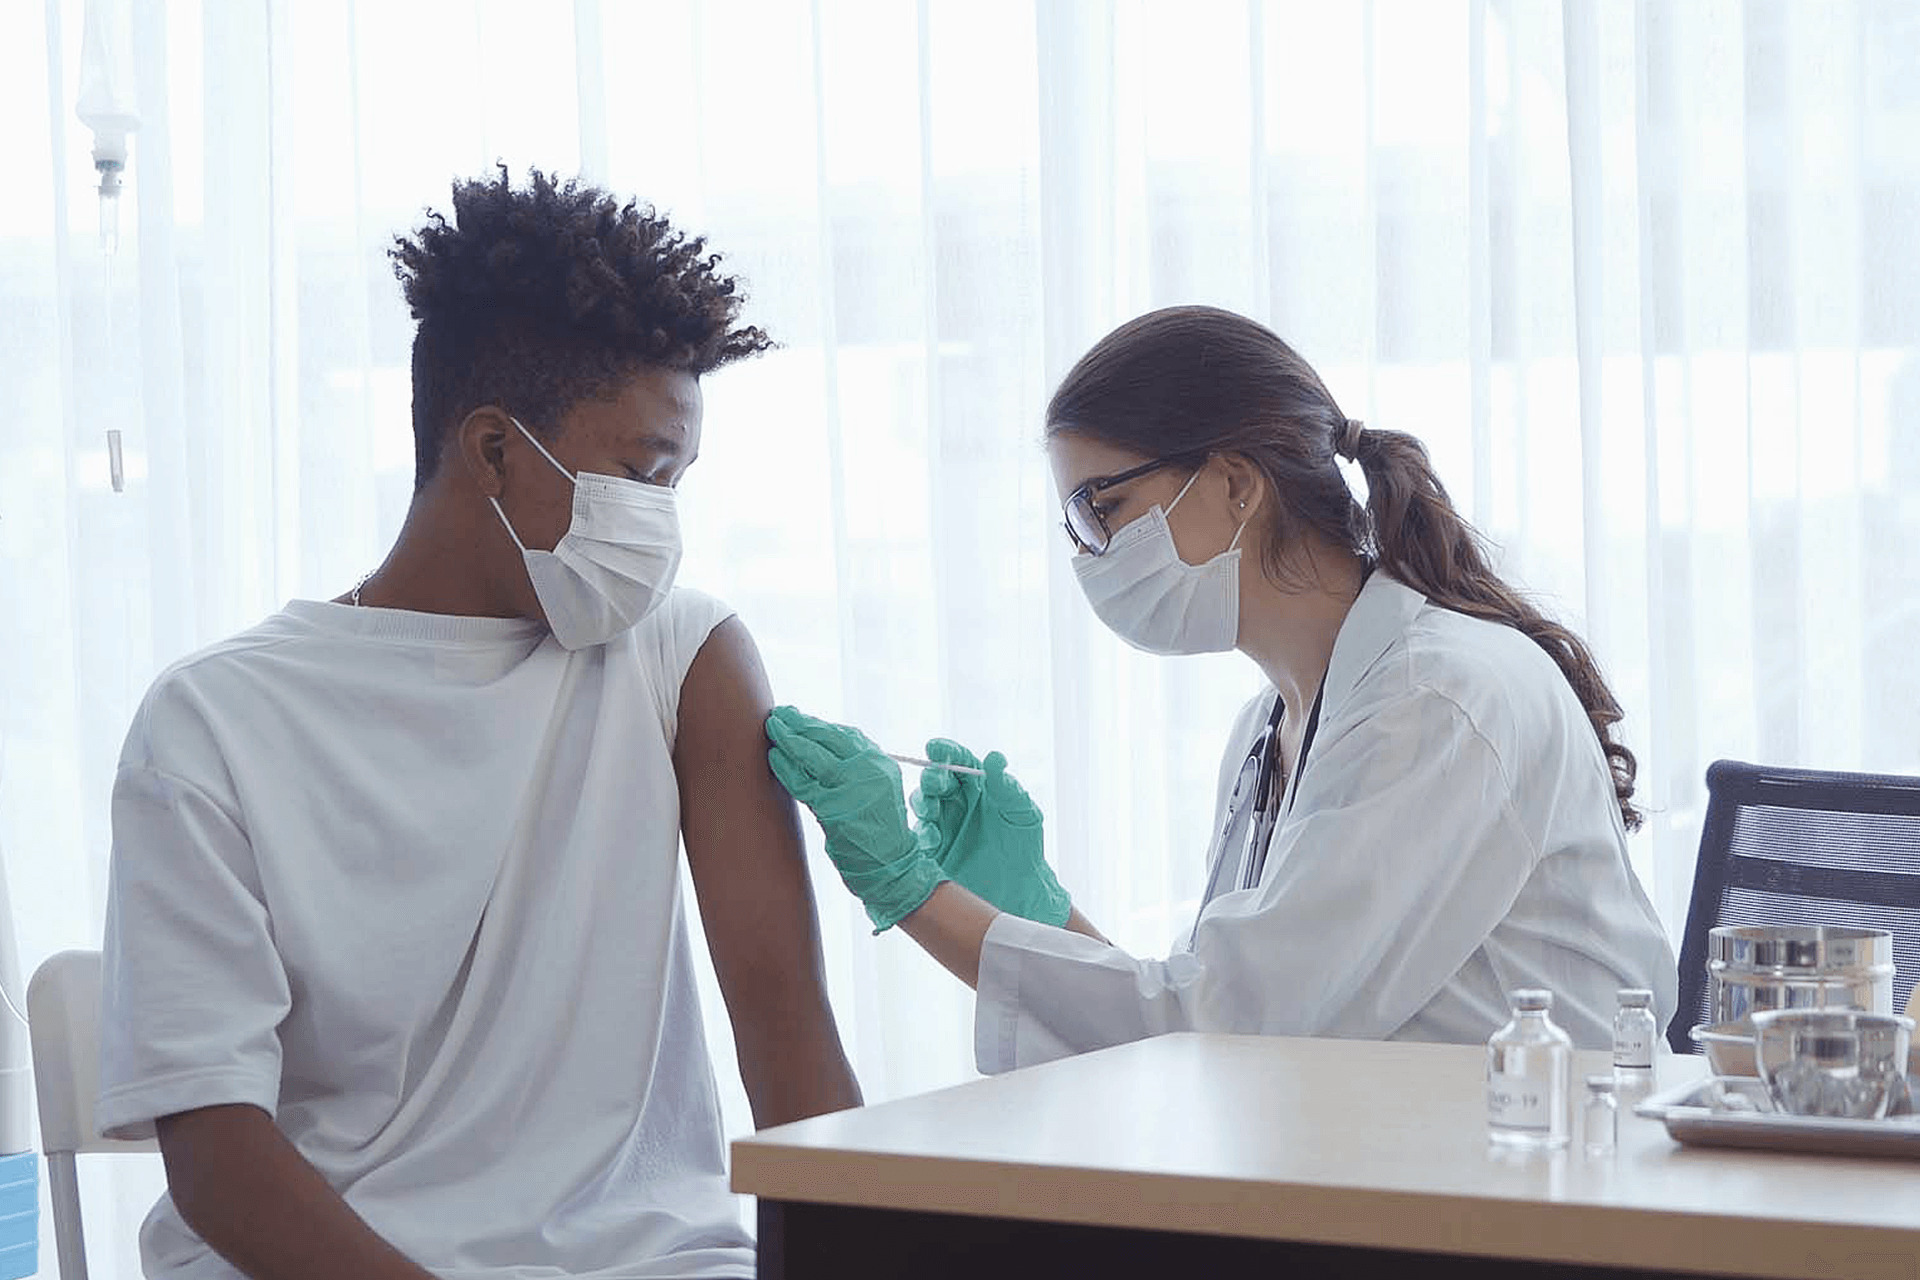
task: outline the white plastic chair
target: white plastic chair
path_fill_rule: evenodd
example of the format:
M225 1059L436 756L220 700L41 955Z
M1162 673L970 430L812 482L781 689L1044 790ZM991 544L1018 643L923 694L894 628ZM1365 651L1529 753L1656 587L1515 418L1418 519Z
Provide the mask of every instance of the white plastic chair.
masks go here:
M158 1151L155 1141L122 1141L100 1138L93 1119L98 1076L101 957L98 951L66 951L50 957L37 969L28 986L27 999L42 1148L47 1165L59 1280L88 1280L75 1158L78 1154Z

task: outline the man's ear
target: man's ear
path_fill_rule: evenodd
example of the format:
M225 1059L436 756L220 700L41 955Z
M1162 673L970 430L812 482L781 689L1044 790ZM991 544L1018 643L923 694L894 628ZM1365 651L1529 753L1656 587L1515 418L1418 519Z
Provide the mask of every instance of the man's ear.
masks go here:
M448 444L449 451L456 451L482 496L499 498L504 488L504 447L515 429L509 416L497 406L488 405L474 409L456 427Z

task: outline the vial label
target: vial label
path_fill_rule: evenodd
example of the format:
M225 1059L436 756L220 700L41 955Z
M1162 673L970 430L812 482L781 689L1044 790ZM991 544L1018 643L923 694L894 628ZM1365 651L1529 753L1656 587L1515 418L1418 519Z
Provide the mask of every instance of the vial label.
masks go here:
M1488 1082L1488 1116L1491 1124L1510 1130L1537 1130L1544 1133L1551 1129L1551 1113L1549 1091L1545 1082L1517 1074L1496 1072L1490 1074Z
M1613 1061L1616 1068L1641 1069L1651 1068L1653 1064L1653 1044L1651 1031L1644 1027L1633 1027L1615 1031Z

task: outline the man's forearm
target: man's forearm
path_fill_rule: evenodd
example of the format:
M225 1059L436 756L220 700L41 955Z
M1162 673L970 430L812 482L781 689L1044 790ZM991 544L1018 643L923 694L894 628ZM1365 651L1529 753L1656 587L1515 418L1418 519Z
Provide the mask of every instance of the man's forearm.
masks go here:
M361 1219L259 1109L245 1104L204 1108L160 1119L157 1126L171 1195L183 1219L210 1247L253 1280L332 1280L345 1275L365 1280L434 1280L431 1273L408 1259Z

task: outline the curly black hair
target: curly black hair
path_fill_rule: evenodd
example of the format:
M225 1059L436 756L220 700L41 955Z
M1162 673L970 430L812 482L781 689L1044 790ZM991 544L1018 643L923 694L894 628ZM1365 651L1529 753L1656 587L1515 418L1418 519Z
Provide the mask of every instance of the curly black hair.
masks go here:
M664 368L700 376L774 345L761 329L737 324L743 298L738 280L719 272L720 255L707 253L705 238L685 236L648 206L619 202L602 189L531 170L527 186L516 189L504 164L495 178L458 181L452 187L453 221L433 211L411 237L396 237L389 253L417 328L412 357L416 490L433 477L447 432L479 406L501 405L536 432L549 433L574 405L607 393L643 367Z

